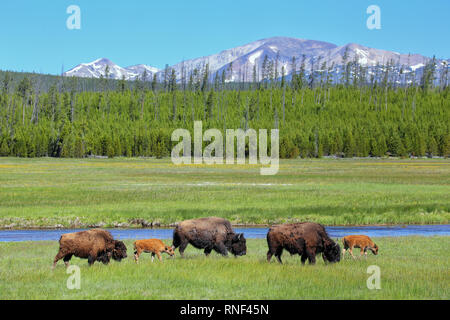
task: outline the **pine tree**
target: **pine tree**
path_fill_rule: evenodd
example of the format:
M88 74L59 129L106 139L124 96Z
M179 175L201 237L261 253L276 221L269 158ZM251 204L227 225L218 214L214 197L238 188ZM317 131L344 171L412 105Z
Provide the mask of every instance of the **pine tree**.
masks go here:
M151 85L152 91L155 92L157 88L157 75L155 72L153 75L153 79Z
M7 140L6 138L3 138L0 145L0 156L8 156L10 155L10 151Z

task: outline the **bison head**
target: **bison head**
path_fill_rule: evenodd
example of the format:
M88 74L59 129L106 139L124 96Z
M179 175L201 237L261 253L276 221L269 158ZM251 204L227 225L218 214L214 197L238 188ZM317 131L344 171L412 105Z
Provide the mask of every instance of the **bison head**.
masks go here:
M378 253L379 248L375 243L373 248L370 248L370 249L374 255L377 255Z
M127 249L125 245L122 241L115 240L115 245L114 249L112 253L112 257L114 260L121 261L122 259L127 257Z
M164 251L164 252L168 253L172 258L174 255L174 247L172 246L167 246L166 244Z
M238 234L234 234L231 241L231 251L233 255L238 256L245 255L246 253L246 240L242 232Z
M323 254L327 261L332 262L339 262L340 260L341 255L341 251L340 247L337 243L333 242L329 243L331 244L326 245L324 250Z

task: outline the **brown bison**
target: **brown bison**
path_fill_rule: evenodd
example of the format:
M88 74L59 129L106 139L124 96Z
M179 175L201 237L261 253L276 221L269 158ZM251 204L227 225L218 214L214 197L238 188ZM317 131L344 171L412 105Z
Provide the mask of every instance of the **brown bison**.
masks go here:
M281 256L284 248L292 255L295 254L300 254L302 264L304 264L307 258L310 264L315 264L316 260L316 254L321 253L325 262L340 262L340 246L332 240L328 235L324 227L320 224L309 222L298 223L277 225L270 228L267 234L268 249L267 256L268 263L274 254L280 263L282 263Z
M119 261L122 259L127 257L127 250L125 245L122 241L114 240L111 234L107 230L99 229L90 229L92 230L63 234L60 238L59 242L60 246L57 254L54 259L53 268L55 268L57 262L61 259L63 259L66 266L67 267L72 256L83 258L87 258L90 266L96 261L98 261L108 265L111 257L115 260Z
M360 254L361 257L364 254L367 259L367 249L370 249L374 255L378 255L378 247L368 236L364 235L348 235L350 236L346 236L342 239L344 247L343 250L343 258L345 255L345 253L347 249L348 249L352 257L355 258L352 251L354 247L359 248L361 249Z
M157 239L145 239L141 240L134 241L134 250L135 262L138 263L139 257L142 252L152 253L152 263L156 254L159 260L162 261L161 253L165 252L166 253L173 257L174 253L173 248L164 244L161 240Z
M229 221L225 219L216 217L206 217L208 218L203 218L181 221L176 227L173 234L173 243L172 247L175 249L179 247L179 251L182 257L185 249L189 243L199 249L204 249L205 256L208 256L213 249L224 256L226 256L230 250L233 255L237 256L246 254L246 240L243 234L234 232Z

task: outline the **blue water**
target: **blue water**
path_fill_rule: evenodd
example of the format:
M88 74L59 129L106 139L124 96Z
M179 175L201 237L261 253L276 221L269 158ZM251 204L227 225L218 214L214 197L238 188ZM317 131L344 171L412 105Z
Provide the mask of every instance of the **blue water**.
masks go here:
M351 234L363 234L372 237L393 237L417 235L420 236L450 236L450 225L401 225L396 226L354 226L348 227L330 226L325 228L331 237L338 238ZM62 234L84 230L82 229L59 229L57 230L0 230L0 242L25 241L52 240L58 240ZM148 238L171 239L172 237L173 229L108 229L116 239L144 239ZM246 238L265 238L269 228L234 228L235 232L243 232Z

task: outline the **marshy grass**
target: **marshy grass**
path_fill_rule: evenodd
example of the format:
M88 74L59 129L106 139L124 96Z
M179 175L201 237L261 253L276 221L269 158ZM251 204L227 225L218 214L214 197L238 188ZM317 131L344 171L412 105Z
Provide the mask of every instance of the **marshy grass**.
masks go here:
M310 220L328 225L374 224L431 224L448 223L450 219L450 161L446 159L312 159L282 160L278 174L271 176L260 176L258 165L173 165L169 159L119 158L110 159L0 158L0 227L20 228L41 227L82 227L99 224L104 227L131 226L134 218L165 225L186 219L212 215L224 217L236 224L267 224Z

